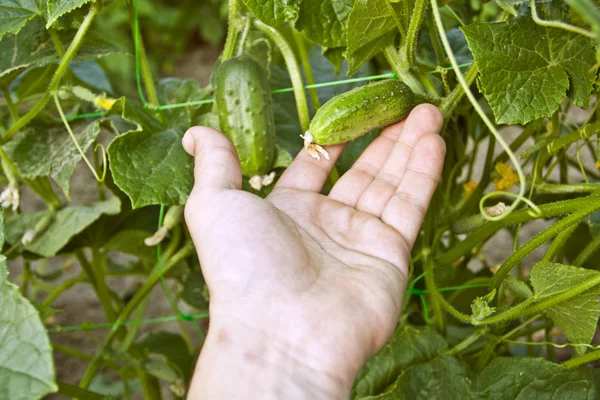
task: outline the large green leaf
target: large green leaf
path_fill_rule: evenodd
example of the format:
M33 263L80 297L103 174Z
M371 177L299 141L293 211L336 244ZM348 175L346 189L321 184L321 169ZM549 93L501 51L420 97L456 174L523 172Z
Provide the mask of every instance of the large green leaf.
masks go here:
M476 23L462 28L481 73L480 85L493 111L498 123L526 123L540 117L549 116L556 111L567 94L577 106L587 107L592 85L589 73L595 63L595 51L591 40L580 35L557 28L545 27L535 24L529 16L523 16L503 23Z
M396 29L396 25L394 17L391 13L393 11L388 0L355 0L353 9L348 17L347 38L347 50L345 55L350 65L348 75L353 74L363 63L367 61L380 51L383 47L392 42Z
M0 0L0 40L5 34L10 33L17 34L28 22L36 16L42 16L45 14L46 0Z
M160 123L140 107L125 99L121 99L112 108L109 114L118 114L128 121L138 124L138 129L127 132L119 136L112 141L108 148L109 163L115 184L128 195L134 208L155 204L173 205L184 204L191 190L193 183L193 159L186 153L181 144L183 134L177 130L164 128Z
M527 400L531 399L542 400L568 399L573 400L590 400L598 398L598 390L596 386L596 380L591 370L585 368L569 369L540 358L514 357L500 357L491 361L478 377L478 394L472 398L483 400Z
M57 391L51 345L45 329L36 310L28 300L21 295L17 287L8 281L7 277L6 258L0 254L0 398L14 400L27 400L38 399L49 393Z
M302 32L308 39L324 47L339 47L346 46L346 33L348 21L348 16L352 8L354 0L303 0L296 23L296 28Z
M595 333L600 312L599 298L600 294L600 286L595 287L568 300L555 305L546 310L547 314L552 318L555 323L563 328L566 335L572 343L589 344ZM531 271L531 283L534 289L536 298L542 299L556 296L587 280L597 276L600 272L561 264L546 262L538 262ZM586 347L576 347L576 351L581 354L585 351Z
M121 203L117 196L105 201L97 202L87 206L76 206L66 207L57 212L53 217L50 224L31 244L24 246L26 250L44 257L50 257L56 255L70 240L74 236L81 232L104 214L115 215L119 213L121 209ZM8 242L13 243L20 241L25 232L34 228L37 222L48 214L49 210L40 212L20 214L10 216L7 220L7 229L6 236Z
M39 67L58 62L59 57L54 44L41 18L35 18L17 34L9 34L0 41L0 89L5 88L22 72L29 67ZM116 47L100 37L91 33L84 40L72 61L84 61L104 57L109 55L126 53L121 49ZM72 32L61 33L61 39L65 44L72 39Z
M412 365L423 363L436 357L439 351L446 347L446 341L432 329L428 328L419 329L408 325L397 330L382 350L364 365L356 377L353 390L353 398L364 398L368 396L373 396L383 393L391 385L404 370Z
M470 381L467 376L467 370L460 364L456 358L441 354L432 360L425 363L415 365L407 369L387 391L378 396L366 397L361 399L394 400L400 399L421 400L448 400L469 398L470 385Z
M0 40L0 88L7 87L13 79L28 67L34 65L44 65L49 63L55 61L57 57L55 48L47 32L44 27L44 23L40 18L36 18L17 34L10 34Z
M14 140L5 145L5 149L14 161L22 176L31 179L38 177L51 176L63 190L66 196L69 197L70 180L76 166L82 157L66 128L62 126L49 128L40 126L32 126ZM100 132L100 121L95 121L88 125L84 123L73 124L72 127L77 141L84 152L91 146Z
M266 24L276 27L289 21L294 21L298 16L301 0L243 0L245 4L254 16Z
M46 27L48 28L54 24L58 18L67 13L81 7L85 4L94 0L47 0L48 16L48 21Z

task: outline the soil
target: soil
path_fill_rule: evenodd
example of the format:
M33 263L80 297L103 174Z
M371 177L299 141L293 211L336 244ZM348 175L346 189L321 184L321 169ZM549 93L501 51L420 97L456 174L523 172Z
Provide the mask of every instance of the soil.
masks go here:
M105 322L106 318L100 303L89 285L79 284L66 291L53 303L52 307L61 310L53 317L56 325L76 325L88 322ZM219 54L218 49L204 47L193 50L180 60L173 76L198 80L201 85L206 85L215 62ZM57 333L50 334L53 342L76 349L88 355L93 356L95 349L107 330L94 330L89 332ZM96 183L84 164L80 162L72 181L72 197L78 203L85 204L96 200ZM55 360L57 380L77 385L88 363L55 350ZM482 255L488 265L500 264L512 253L512 238L505 229L497 233L483 248ZM150 318L175 315L159 285L151 294L148 308L144 318ZM66 264L74 264L63 279L77 275L80 271L80 267L74 257L55 257L48 261L47 270L61 268ZM110 278L108 282L109 287L119 293L124 293L143 282L139 278ZM520 233L520 243L523 243L551 223L544 220L524 225ZM35 195L25 191L22 195L22 205L25 210L44 209L44 204ZM161 330L178 332L177 323L163 323L159 325L141 325L139 331L144 334ZM19 283L22 266L20 260L9 264L10 277L15 283ZM542 247L528 257L523 264L527 267L532 265L541 258L546 247ZM518 135L519 129L510 126L501 132L509 143ZM479 153L474 175L477 180L481 173L484 155ZM166 384L161 388L163 399L175 398ZM584 119L586 113L577 111L570 116L575 122ZM485 267L482 263L475 261L468 267L475 270ZM584 162L593 168L593 159L586 153ZM110 375L105 375L108 387L114 384ZM46 399L66 399L59 395L49 395ZM573 179L579 173L572 169ZM496 146L496 153L501 153L502 149ZM529 147L532 143L525 143L522 148ZM193 328L188 325L188 329L193 333ZM139 393L135 398L143 398ZM179 288L172 287L173 292Z

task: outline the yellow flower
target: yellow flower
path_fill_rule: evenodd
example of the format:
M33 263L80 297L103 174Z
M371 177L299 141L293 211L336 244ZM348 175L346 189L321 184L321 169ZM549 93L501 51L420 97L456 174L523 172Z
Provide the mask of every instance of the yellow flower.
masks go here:
M499 190L506 190L510 188L515 184L519 182L519 179L517 175L510 166L504 163L497 163L495 169L500 176L494 180L495 187Z
M600 169L600 161L597 161L595 165L596 167L596 169Z
M478 185L476 181L474 180L472 180L462 185L465 193L465 198L469 198L474 192L476 189Z
M94 101L95 104L99 107L105 110L110 110L114 104L117 100L116 99L100 97L96 97Z

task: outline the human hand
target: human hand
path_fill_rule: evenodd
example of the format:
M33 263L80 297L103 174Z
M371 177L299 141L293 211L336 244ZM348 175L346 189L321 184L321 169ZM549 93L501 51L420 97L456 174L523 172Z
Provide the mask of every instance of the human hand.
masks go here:
M418 105L404 121L387 127L364 152L352 168L340 178L327 197L320 192L344 145L328 146L331 160L316 161L303 150L286 170L266 200L241 190L242 177L235 148L224 134L210 128L196 127L189 130L182 141L186 151L195 156L195 185L186 205L186 221L198 252L203 273L210 292L210 327L189 392L189 398L236 398L250 394L252 398L347 398L355 376L361 366L384 345L393 332L400 312L407 279L408 259L442 170L445 146L439 134L443 122L441 113L432 105Z

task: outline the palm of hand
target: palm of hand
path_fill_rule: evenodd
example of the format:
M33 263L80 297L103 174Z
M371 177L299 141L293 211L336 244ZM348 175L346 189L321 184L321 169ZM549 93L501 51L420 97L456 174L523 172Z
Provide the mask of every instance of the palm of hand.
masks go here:
M343 146L330 146L331 161L314 161L303 151L286 171L266 200L239 190L241 177L235 153L225 136L213 130L193 133L196 145L193 153L185 141L186 149L196 155L196 186L186 208L186 219L199 253L204 275L211 292L211 314L221 316L270 337L278 337L294 351L306 353L328 371L335 371L341 365L348 366L342 375L352 376L368 358L382 346L392 333L401 307L403 290L406 284L407 260L430 198L437 184L443 158L443 143L437 134L441 126L440 112L429 106L422 106L415 109L406 121L388 128L367 149L353 168L341 178L328 196L318 194ZM206 173L211 164L220 171Z

